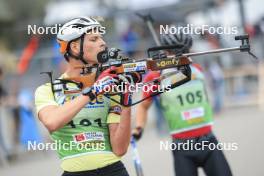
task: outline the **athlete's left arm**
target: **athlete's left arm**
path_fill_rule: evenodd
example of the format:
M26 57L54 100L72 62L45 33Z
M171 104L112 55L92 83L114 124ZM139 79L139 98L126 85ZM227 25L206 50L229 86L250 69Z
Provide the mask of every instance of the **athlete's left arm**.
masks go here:
M114 153L118 156L122 156L126 153L130 142L131 130L131 108L124 107L122 110L121 115L120 122L118 123L110 123L109 125L110 139L113 153Z

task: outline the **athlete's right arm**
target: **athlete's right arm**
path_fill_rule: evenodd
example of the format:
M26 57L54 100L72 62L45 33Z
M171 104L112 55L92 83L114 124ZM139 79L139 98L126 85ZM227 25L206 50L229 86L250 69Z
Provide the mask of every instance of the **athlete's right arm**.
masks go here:
M136 127L138 127L145 128L145 127L147 120L148 110L152 103L152 101L153 100L149 99L147 100L146 100L139 104L136 109Z
M136 108L136 127L132 132L133 137L137 140L139 140L141 137L147 121L147 118L148 110L152 103L152 98L148 98L148 99L140 103ZM144 79L144 82L148 82L151 81L160 76L160 73L158 72L149 72ZM143 98L150 96L153 92L149 91L150 92L143 92Z
M67 102L62 105L59 106L55 101L52 94L51 87L46 84L46 85L41 86L36 90L35 97L35 105L36 103L38 117L47 129L51 132L55 131L62 127L72 120L73 117L89 102L90 102L90 98L87 96L81 95L77 97L73 100Z
M143 131L147 122L147 120L148 110L152 103L152 100L148 99L149 100L146 100L140 103L136 108L136 128L133 129L132 134L135 139L138 140L140 139L143 133Z
M36 103L38 117L47 129L51 132L55 131L61 128L71 121L74 116L88 103L91 101L89 97L90 96L81 95L77 97L72 100L68 101L63 104L59 106L55 101L53 95L53 94L50 83L45 85L41 86L36 90L35 95L35 105ZM102 88L107 85L112 84L115 75L109 73L109 69L101 73L95 84L97 86ZM99 90L93 89L97 93L104 93Z

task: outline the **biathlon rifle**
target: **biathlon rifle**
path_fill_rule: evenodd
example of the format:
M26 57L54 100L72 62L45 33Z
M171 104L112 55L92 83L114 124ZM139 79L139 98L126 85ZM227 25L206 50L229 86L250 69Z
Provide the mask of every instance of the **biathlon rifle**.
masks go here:
M62 91L61 89L58 90L54 88L57 84L63 84L63 90L65 94L78 93L83 89L87 87L91 87L95 82L99 74L103 71L114 66L114 70L111 72L118 74L123 74L124 76L135 73L142 75L149 71L157 71L170 68L178 68L177 71L170 72L159 77L149 82L140 84L142 85L149 84L159 84L163 80L169 77L171 77L173 81L170 87L171 89L179 86L191 80L191 72L190 65L192 61L191 57L210 54L235 51L246 52L256 59L258 58L250 51L249 35L241 35L235 37L235 40L241 41L241 45L236 47L218 49L207 51L198 52L190 53L177 53L174 55L167 55L163 52L159 51L169 50L183 47L178 45L152 47L147 50L148 58L142 59L135 59L126 57L119 54L120 50L113 48L102 52L98 54L98 61L102 60L105 62L98 64L94 65L90 65L76 66L75 68L81 70L81 76L77 77L71 77L63 79L56 79L54 83L52 79L52 74L49 73L52 85L53 92ZM151 97L163 93L166 89L159 91L155 92L149 96L128 106L132 106L141 102ZM66 85L69 83L73 83L77 85L77 90L68 90ZM111 95L115 95L119 93L113 94L106 94L106 96L117 103L121 104L115 100L111 98ZM157 54L151 55L154 53L152 52L160 52ZM138 80L135 82L140 82L143 80Z

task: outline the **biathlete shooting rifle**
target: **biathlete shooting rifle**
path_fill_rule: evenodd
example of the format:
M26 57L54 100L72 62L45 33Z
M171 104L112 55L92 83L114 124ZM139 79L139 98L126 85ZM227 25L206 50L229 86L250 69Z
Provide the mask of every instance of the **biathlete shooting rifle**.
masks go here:
M146 73L148 71L156 71L171 68L177 68L179 70L165 74L149 82L140 84L141 86L153 84L156 85L161 83L161 81L170 77L173 81L169 87L171 89L179 86L191 80L191 70L189 66L192 62L191 56L193 57L203 55L235 51L246 52L252 56L256 59L258 58L250 51L249 35L241 35L235 37L235 40L241 41L241 45L236 47L217 49L208 51L204 51L191 53L182 53L180 52L173 55L167 55L162 51L167 50L175 49L183 47L178 45L152 47L147 50L148 58L142 59L135 59L126 57L120 54L120 49L111 48L101 52L97 55L97 59L101 62L99 64L91 65L76 66L76 69L81 69L81 76L77 77L73 77L65 79L57 79L53 82L51 74L49 72L50 79L52 84L52 88L53 92L64 91L65 94L77 93L86 88L90 87L94 84L97 77L101 72L109 68L113 68L112 72L117 74L121 74L126 77L133 78L133 82L141 83L141 75ZM161 94L169 89L164 88L160 90L151 94L151 95L131 104L127 105L123 104L122 105L127 107L135 105L149 98ZM77 85L77 90L72 90L67 88L67 83L72 83ZM117 93L105 94L104 95L119 104L121 103L110 97L113 95L117 95L122 93L115 92ZM159 45L159 43L153 27L149 30L151 30L155 40L157 39L156 43ZM58 90L54 87L59 84L63 84L63 90L60 89ZM148 26L151 26L151 22L147 22ZM153 52L158 52L158 54L153 55Z

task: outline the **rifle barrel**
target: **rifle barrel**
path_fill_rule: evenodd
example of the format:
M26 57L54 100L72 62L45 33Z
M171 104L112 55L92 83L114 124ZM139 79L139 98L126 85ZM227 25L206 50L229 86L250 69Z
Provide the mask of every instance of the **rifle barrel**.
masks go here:
M230 48L218 49L215 50L207 51L198 52L190 53L188 53L182 55L188 57L192 56L196 56L209 54L216 53L226 52L240 50L240 47L234 47Z

